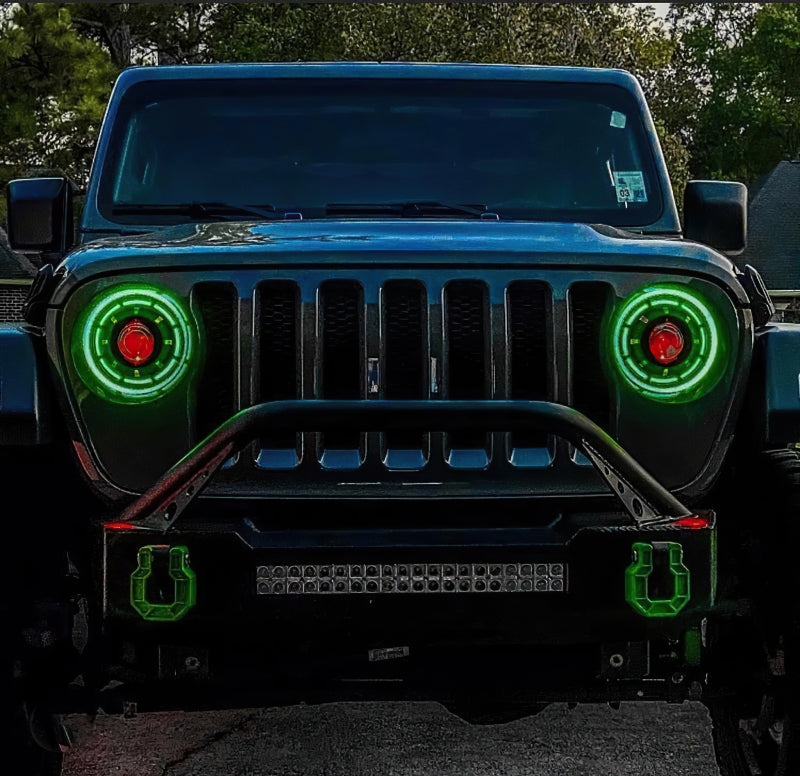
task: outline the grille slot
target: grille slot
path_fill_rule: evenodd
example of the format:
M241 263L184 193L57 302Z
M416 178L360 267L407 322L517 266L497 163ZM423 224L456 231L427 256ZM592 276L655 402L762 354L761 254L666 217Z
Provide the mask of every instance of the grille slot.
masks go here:
M571 383L571 405L606 430L611 429L611 406L609 390L601 358L603 344L600 340L603 320L612 298L612 287L606 283L590 282L580 282L572 285L569 290L571 361L570 367Z
M329 399L363 399L365 350L364 343L364 308L363 291L360 285L351 281L328 281L321 285L319 295L319 347L321 351L319 379L319 397ZM326 434L321 441L323 450L356 450L360 448L360 435L358 431Z
M551 396L549 385L552 356L548 344L550 340L548 322L551 316L549 301L550 296L548 285L538 281L521 281L510 284L507 294L507 319L509 342L509 398L523 400L548 400ZM542 448L547 446L547 435L543 433L527 432L515 432L512 436L511 444L513 448Z
M488 296L485 284L475 281L453 281L445 287L445 397L456 400L489 399L491 394L490 376L489 319ZM487 434L478 432L458 432L449 435L448 444L453 462L452 450L487 448Z
M298 287L293 283L281 281L260 284L257 295L257 328L259 345L258 350L259 363L258 368L257 396L258 402L295 399L300 397L300 353L299 322L300 308ZM297 449L297 439L294 433L271 434L261 439L261 449Z
M388 281L383 288L382 307L382 326L384 333L383 374L383 397L387 399L427 399L428 370L426 366L428 361L428 321L425 289L421 283L414 281ZM425 445L425 435L412 432L391 432L386 435L385 442L387 449L423 449Z
M237 328L237 294L233 285L226 283L202 283L195 286L193 296L201 317L204 330L205 360L197 391L197 418L196 429L199 441L220 424L230 418L237 410L236 401L238 376L236 372Z

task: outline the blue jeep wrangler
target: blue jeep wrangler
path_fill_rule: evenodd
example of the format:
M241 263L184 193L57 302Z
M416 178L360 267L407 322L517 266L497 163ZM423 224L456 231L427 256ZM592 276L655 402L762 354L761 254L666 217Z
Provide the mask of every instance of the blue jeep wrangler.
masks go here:
M745 243L746 187L734 182L692 181L686 188L682 224L651 117L637 79L624 71L503 65L380 63L293 63L132 68L120 74L108 105L81 214L74 219L76 187L62 178L17 179L7 186L9 242L41 265L25 304L24 322L0 326L0 465L15 496L4 516L10 539L3 568L7 710L24 734L15 738L36 773L59 772L60 715L70 710L197 708L379 698L435 699L470 721L502 720L531 713L553 701L701 700L710 708L723 776L799 774L797 562L800 328L769 322L774 310L757 272L734 262Z

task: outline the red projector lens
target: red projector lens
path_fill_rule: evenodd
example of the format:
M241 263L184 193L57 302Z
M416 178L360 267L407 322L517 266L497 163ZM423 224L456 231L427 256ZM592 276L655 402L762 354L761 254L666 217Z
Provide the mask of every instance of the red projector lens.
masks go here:
M674 363L680 356L684 348L684 336L679 327L671 322L667 321L654 326L648 337L648 347L651 355L658 364L667 365Z
M117 347L120 355L127 363L133 366L142 366L150 360L155 350L155 337L149 326L142 319L134 318L125 323L120 330L117 339Z

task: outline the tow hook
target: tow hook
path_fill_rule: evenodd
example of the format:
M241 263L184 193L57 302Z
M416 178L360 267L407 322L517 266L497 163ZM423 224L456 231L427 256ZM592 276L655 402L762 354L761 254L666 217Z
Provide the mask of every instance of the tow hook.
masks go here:
M187 546L146 545L138 549L138 565L130 578L130 604L145 621L173 622L182 618L196 604L196 575L190 566ZM147 582L153 573L154 557L162 556L168 549L168 568L169 576L173 581L173 601L168 603L153 603L148 600L147 591Z
M634 610L645 617L672 617L677 615L690 600L690 571L683 563L683 548L678 542L635 542L632 546L634 561L625 571L625 598ZM661 591L662 597L651 597L651 583ZM654 563L654 555L661 561L656 569Z

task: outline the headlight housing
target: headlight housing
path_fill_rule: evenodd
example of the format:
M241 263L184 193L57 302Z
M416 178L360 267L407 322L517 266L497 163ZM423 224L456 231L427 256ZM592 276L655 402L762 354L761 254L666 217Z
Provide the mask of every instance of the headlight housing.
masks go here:
M196 356L199 338L196 323L184 299L167 289L148 284L126 283L106 290L94 297L77 319L71 338L71 352L78 375L90 391L114 403L133 404L153 401L168 393L186 377Z
M693 401L712 389L724 372L727 350L723 327L713 305L702 295L688 286L664 283L642 288L623 301L613 313L609 322L607 339L611 362L615 371L630 388L655 401L677 403Z

